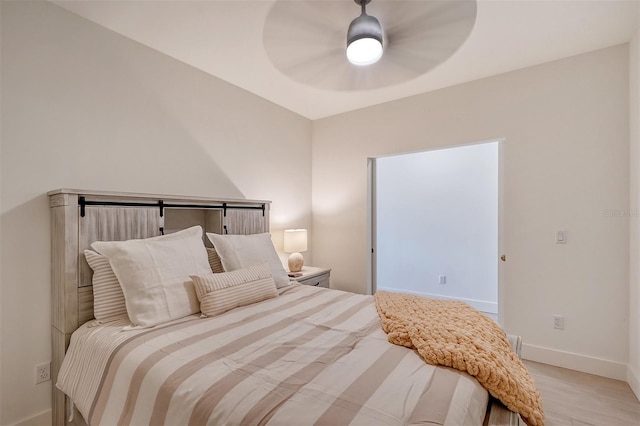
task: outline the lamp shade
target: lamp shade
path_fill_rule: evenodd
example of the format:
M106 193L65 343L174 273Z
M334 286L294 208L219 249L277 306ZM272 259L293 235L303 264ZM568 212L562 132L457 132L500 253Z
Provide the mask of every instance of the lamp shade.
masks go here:
M288 229L284 231L284 252L293 253L307 251L307 229Z

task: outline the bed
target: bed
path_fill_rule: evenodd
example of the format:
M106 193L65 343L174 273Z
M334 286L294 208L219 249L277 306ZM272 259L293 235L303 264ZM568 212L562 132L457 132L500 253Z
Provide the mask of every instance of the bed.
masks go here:
M60 189L49 193L52 216L52 373L55 386L53 392L53 424L196 424L453 424L519 424L519 417L494 400L475 378L454 369L426 364L415 351L389 343L380 323L373 297L292 283L274 287L277 294L221 312L208 305L215 315L189 314L160 320L132 327L129 318L98 322L94 317L93 269L86 263L84 251L97 241L123 241L176 234L197 226L208 234L253 236L269 232L269 201L233 200L141 194L130 194ZM514 349L518 349L519 339L513 338ZM232 273L213 274L219 278Z

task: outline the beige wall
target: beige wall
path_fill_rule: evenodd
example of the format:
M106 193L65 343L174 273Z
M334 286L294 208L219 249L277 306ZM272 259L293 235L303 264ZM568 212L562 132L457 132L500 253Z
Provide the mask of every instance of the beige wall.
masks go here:
M627 380L640 400L640 29L629 44L630 68L630 196L630 310L629 321L630 325L629 344L629 366L627 376Z
M50 409L51 382L35 385L34 365L50 360L49 208L45 192L61 187L273 200L272 228L281 242L280 230L289 227L311 227L310 121L240 89L96 25L46 2L2 2L2 41L1 226L1 376L0 424L8 425Z
M526 345L523 353L530 358L624 379L628 360L629 266L629 217L608 217L607 212L629 208L629 90L628 45L621 45L352 112L313 122L312 150L313 184L314 263L332 267L332 288L365 293L367 266L367 158L505 137L504 174L505 198L505 255L503 291L505 298L504 315L507 332L521 334ZM552 314L565 315L565 331L553 329ZM567 230L568 243L560 246L554 243L556 230Z
M501 137L506 138L506 216L505 315L507 329L524 337L530 356L618 377L631 356L628 373L638 377L640 358L637 299L628 309L629 284L638 297L638 255L628 265L629 218L607 217L603 211L629 208L629 193L637 210L639 185L636 161L634 179L629 187L629 80L632 86L632 148L638 152L638 77L628 79L627 46L611 48L310 123L305 119L47 3L2 1L1 6L1 68L0 277L0 424L11 424L49 410L51 382L34 386L34 365L50 360L49 213L45 191L61 187L273 199L272 227L277 245L286 227L310 227L313 206L312 257L305 252L307 263L333 268L332 287L365 292L367 248L366 166L368 157L454 145ZM552 330L551 314L566 315L566 331ZM569 242L565 247L552 244L557 229L568 230ZM637 71L638 36L631 54ZM630 314L635 326L627 326Z

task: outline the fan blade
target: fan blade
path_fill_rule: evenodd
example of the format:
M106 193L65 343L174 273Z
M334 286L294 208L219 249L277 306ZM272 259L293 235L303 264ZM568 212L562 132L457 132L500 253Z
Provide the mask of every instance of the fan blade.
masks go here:
M473 28L477 11L476 0L434 0L430 1L374 0L367 7L367 13L378 18L383 26L385 50L381 61L369 66L361 67L350 64L346 58L346 32L350 22L359 15L360 10L356 4L347 0L314 0L310 1L276 1L267 16L263 32L263 41L266 52L274 66L281 72L294 80L310 86L333 90L359 90L372 89L400 83L418 77L450 57L464 42Z
M389 24L386 28L388 59L412 69L417 73L422 74L450 57L464 42L472 31L477 11L475 1L431 1L427 2L397 2L398 6L390 8L388 3L383 3L384 8L380 13Z

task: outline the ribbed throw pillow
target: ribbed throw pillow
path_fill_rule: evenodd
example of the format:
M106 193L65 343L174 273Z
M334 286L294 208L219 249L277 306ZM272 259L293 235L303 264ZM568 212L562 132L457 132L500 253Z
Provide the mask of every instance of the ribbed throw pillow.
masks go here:
M203 314L209 317L219 315L234 308L244 306L278 296L276 286L271 274L269 265L265 262L256 266L229 272L199 276L190 276L193 281L196 293L200 303L200 309Z

